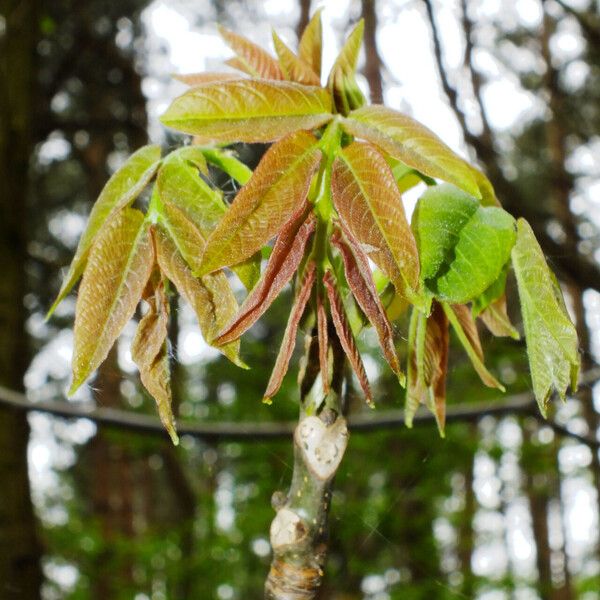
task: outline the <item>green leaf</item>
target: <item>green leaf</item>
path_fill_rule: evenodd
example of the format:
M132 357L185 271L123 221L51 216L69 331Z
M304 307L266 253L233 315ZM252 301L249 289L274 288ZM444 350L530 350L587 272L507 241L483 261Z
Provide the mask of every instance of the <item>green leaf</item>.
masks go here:
M322 33L321 14L323 9L321 8L315 12L301 36L299 44L299 54L300 58L310 65L316 75L320 78L321 74L322 42Z
M91 212L86 229L81 237L75 254L57 297L47 314L46 319L50 317L58 305L66 296L80 277L85 267L91 247L98 233L104 224L120 210L135 200L152 178L159 164L160 158L160 147L155 145L143 147L137 151L114 173L106 184L95 203Z
M101 231L90 252L77 299L74 330L73 379L69 394L73 394L95 369L103 362L122 329L132 317L151 273L154 261L153 249L144 215L138 210L127 208L118 213Z
M427 289L437 298L455 304L463 304L481 295L499 276L509 258L516 238L514 217L498 207L482 207L475 199L448 183L429 188L420 198L413 214L412 225L419 250L421 265L421 277Z
M249 258L280 231L306 198L312 176L318 165L321 154L317 147L317 139L307 132L301 131L290 135L271 146L255 170L249 182L238 193L229 209L209 238L198 273L205 274L226 266L234 265Z
M280 65L285 75L286 79L297 82L302 84L320 86L320 79L312 69L310 65L306 63L303 59L295 55L291 49L282 41L275 31L272 32L274 45L278 56Z
M193 88L174 100L161 119L162 123L179 131L196 135L196 142L271 142L300 129L310 130L318 127L331 120L332 103L330 94L322 88L284 81L250 80L237 80L203 85Z
M541 413L546 417L549 398L555 389L564 400L569 382L574 391L577 386L577 379L580 367L577 333L566 310L560 289L546 262L542 251L529 224L523 218L517 221L517 240L512 252L512 262L516 277L524 325L525 335L534 391Z
M429 129L415 120L403 114L383 106L375 105L363 107L353 111L342 122L344 129L352 135L370 141L398 160L426 175L452 183L477 198L482 198L482 193L478 184L481 174L477 174L474 168L456 154Z

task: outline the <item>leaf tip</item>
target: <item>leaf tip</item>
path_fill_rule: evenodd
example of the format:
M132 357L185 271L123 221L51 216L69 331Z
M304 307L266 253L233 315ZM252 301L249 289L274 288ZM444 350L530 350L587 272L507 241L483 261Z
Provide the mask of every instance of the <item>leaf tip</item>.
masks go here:
M267 396L265 396L264 398L263 396L262 403L269 406L271 406L273 403L272 398Z

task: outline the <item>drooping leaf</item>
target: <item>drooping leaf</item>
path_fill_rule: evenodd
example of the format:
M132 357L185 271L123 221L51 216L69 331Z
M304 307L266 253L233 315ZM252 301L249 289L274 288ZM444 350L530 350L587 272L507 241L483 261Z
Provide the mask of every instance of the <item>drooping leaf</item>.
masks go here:
M246 298L235 317L228 323L215 341L219 344L226 343L239 338L246 331L262 316L292 277L298 268L304 256L307 243L315 228L314 216L306 214L307 204L303 203L300 210L283 228L278 237L264 272L258 284Z
M174 73L173 78L185 84L193 87L194 86L217 82L241 79L243 77L235 73L223 72L203 72L205 73L175 74Z
M235 80L197 86L175 99L161 118L162 123L179 131L194 134L196 143L213 142L271 142L300 129L308 130L319 127L331 119L332 102L329 93L324 89L286 81L244 80Z
M528 223L523 218L517 221L517 240L512 252L512 262L517 282L534 391L541 412L545 417L549 398L555 389L564 400L569 382L575 391L580 365L577 335L575 328L565 308L561 292L552 273L547 265L542 251Z
M313 15L307 26L301 36L299 44L299 54L300 58L310 65L316 75L320 78L321 74L322 42L322 30L321 17L322 9L318 9Z
M159 164L160 158L160 147L155 145L143 147L134 153L111 177L104 187L93 207L85 230L81 237L75 254L57 297L49 311L46 318L50 317L58 305L66 296L80 277L85 267L92 243L105 222L113 216L120 210L135 200L152 178Z
M406 378L402 372L395 348L392 328L382 305L373 280L367 257L362 251L356 241L351 237L347 237L347 241L343 239L337 230L332 238L333 245L340 251L344 264L345 277L355 299L377 333L380 345L386 360L403 386Z
M305 309L307 303L310 297L315 279L315 264L312 262L307 265L300 288L293 304L278 355L269 381L264 395L263 402L270 403L272 398L280 388L288 368L295 344L298 326Z
M273 41L279 60L279 62L286 79L299 83L309 85L316 86L320 86L320 79L314 72L309 64L295 54L281 39L274 30L273 33Z
M440 433L444 436L446 393L446 382L449 345L448 320L445 313L440 304L433 301L430 315L426 317L419 309L413 308L409 328L407 394L405 414L405 420L408 427L412 427L414 416L420 404L425 404L435 416Z
M199 274L208 273L222 267L238 263L251 256L276 235L296 212L307 196L311 178L320 160L320 152L316 146L316 139L309 133L301 131L289 136L270 147L255 170L248 184L242 188L235 198L230 208L208 240Z
M504 268L498 278L478 297L472 302L472 313L474 318L479 317L484 323L490 332L497 337L511 337L518 340L520 336L518 332L511 323L507 311L507 307L505 291L507 272L507 268Z
M73 394L88 377L104 360L123 328L132 317L151 273L154 260L154 254L147 225L141 212L134 209L124 208L103 227L91 248L77 299L74 330L73 379L69 394Z
M220 272L196 278L182 257L180 249L163 228L157 227L154 231L154 239L156 247L158 263L162 272L175 286L179 293L193 309L197 317L201 332L207 343L214 344L214 339L220 330L235 314L238 309L238 305L224 273ZM239 356L239 340L217 347L221 352L235 364L241 367L246 368Z
M422 173L431 177L441 179L457 186L477 198L481 198L482 194L478 184L478 178L474 173L474 169L447 146L431 131L426 127L408 116L383 106L375 105L362 107L352 112L343 121L344 128L351 134L374 143L395 158Z
M475 370L484 384L489 387L496 388L504 392L505 388L487 369L483 361L484 357L482 348L475 321L469 308L464 305L450 305L446 303L442 303L442 307L468 356Z
M450 184L430 187L420 198L413 214L412 224L421 260L421 278L429 292L439 299L456 304L465 303L478 297L499 277L509 257L516 235L514 218L502 209L495 207L482 207L476 200Z
M399 293L405 294L411 290L416 289L419 275L419 261L416 244L411 230L407 222L401 196L389 168L384 159L372 145L360 142L354 142L343 150L333 164L332 181L333 202L343 225L360 244L366 253L394 284Z
M243 36L228 30L223 27L219 27L219 32L223 38L236 54L238 59L236 67L255 77L274 80L283 80L284 76L277 61L266 51Z
M144 386L156 401L160 418L175 445L179 444L172 408L172 399L167 337L168 332L169 306L163 283L158 275L155 285L148 286L144 298L148 305L148 312L140 319L131 347L131 355L140 372L140 378Z
M330 388L329 363L329 349L328 332L327 317L324 302L321 293L317 293L317 300L316 312L317 320L317 330L319 354L319 365L321 376L324 395L329 394Z
M366 401L369 406L374 406L372 395L364 366L348 321L342 300L336 288L336 282L330 271L327 271L324 276L323 281L328 297L332 319L337 336L343 349L364 393Z
M355 78L360 49L362 44L364 28L364 21L361 19L350 34L335 61L328 78L327 86L334 100L334 103L339 113L346 115L351 111L361 107L367 102L359 87Z

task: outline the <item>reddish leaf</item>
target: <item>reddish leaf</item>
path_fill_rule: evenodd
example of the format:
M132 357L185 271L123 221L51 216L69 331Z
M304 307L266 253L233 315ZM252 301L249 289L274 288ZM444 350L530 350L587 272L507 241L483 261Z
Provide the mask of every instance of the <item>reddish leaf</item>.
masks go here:
M507 312L507 303L505 293L503 295L491 303L478 315L491 333L497 337L510 337L517 340L520 338L518 331L514 327L511 322Z
M263 401L267 403L271 403L271 398L275 395L281 386L284 377L288 369L290 359L295 345L298 326L310 296L315 279L315 265L311 262L307 266L301 286L292 307L278 355L267 388L265 392Z
M286 79L308 85L320 86L320 79L306 62L294 54L292 50L282 41L275 31L273 31L273 40L280 64L285 75Z
M448 320L445 313L440 304L434 300L431 313L428 318L415 308L411 320L409 337L407 399L405 415L407 426L411 427L414 415L420 404L425 404L435 415L439 430L443 435L445 422L446 380L449 343Z
M236 68L240 69L252 76L275 80L283 80L284 76L277 61L266 51L243 36L230 31L220 26L219 31L221 35L227 43L237 55Z
M215 341L218 345L237 339L255 323L269 307L295 273L304 255L308 240L315 228L315 222L312 214L306 217L307 204L305 200L302 207L284 227L278 237L264 272L259 282L245 300L236 316L224 329Z
M363 363L358 350L346 315L342 300L337 291L335 281L331 272L327 271L324 276L323 282L327 291L333 323L340 343L357 377L366 399L368 405L373 406L374 404L369 384Z
M328 339L327 318L323 299L320 292L317 296L317 327L319 351L319 362L322 381L323 391L326 395L328 394L330 389L328 355Z
M144 386L156 401L161 420L175 445L179 443L172 411L172 399L167 339L168 329L169 307L163 284L158 273L158 281L148 287L143 299L149 304L149 310L141 319L131 346L131 355L140 372L140 378Z
M173 74L173 78L183 83L193 87L193 86L222 81L227 81L241 79L242 77L234 73L228 73L210 72L209 73Z
M231 206L207 241L207 246L202 259L200 274L208 273L223 267L236 264L248 258L274 237L296 212L307 196L312 176L320 160L320 152L316 146L316 139L309 133L301 131L290 135L271 146L255 170L249 182L238 193Z
M332 189L334 205L344 226L361 245L368 255L392 282L399 293L408 294L416 288L418 282L419 264L416 242L406 219L401 196L391 171L382 155L370 144L355 141L343 150L334 163L332 177Z
M392 329L378 294L369 265L368 259L350 233L346 232L347 241L336 231L332 238L332 242L339 250L344 263L345 276L352 293L365 315L376 330L383 353L386 360L403 385L405 381L405 377L401 370L395 348Z

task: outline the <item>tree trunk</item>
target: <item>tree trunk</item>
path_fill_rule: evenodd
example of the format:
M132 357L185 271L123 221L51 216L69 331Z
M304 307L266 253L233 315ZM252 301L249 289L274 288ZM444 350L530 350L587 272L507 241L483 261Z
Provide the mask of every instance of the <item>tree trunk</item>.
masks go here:
M0 329L2 336L0 347L0 384L15 390L23 390L23 376L28 363L28 347L25 329L25 312L23 301L26 290L26 225L27 185L31 148L31 108L34 84L33 74L38 32L37 27L37 3L33 0L1 0L0 12L5 18L5 31L0 34L0 122L0 253L2 257L2 276L0 280ZM42 577L39 562L41 551L36 532L36 526L30 495L27 462L29 427L25 414L2 409L0 413L0 477L4 484L0 499L0 597L10 599L15 598L34 599L39 597Z
M376 0L362 0L362 15L364 19L365 27L365 52L366 58L365 71L365 75L369 85L371 103L376 104L383 104L383 90L381 74L381 59L378 52L376 42L377 21L376 12Z

